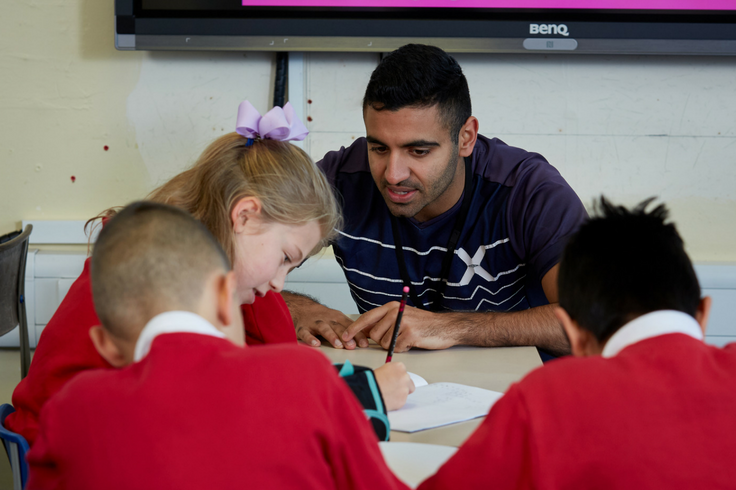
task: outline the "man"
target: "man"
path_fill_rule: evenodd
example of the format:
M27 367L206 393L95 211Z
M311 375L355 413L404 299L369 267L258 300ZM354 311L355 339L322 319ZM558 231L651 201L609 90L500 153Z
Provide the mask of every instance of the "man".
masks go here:
M472 116L468 84L458 63L440 48L408 44L385 57L373 73L362 102L367 135L337 152L330 152L319 164L344 201L345 228L334 247L337 260L344 269L353 296L363 315L354 323L340 313L295 294L284 293L300 339L317 346L316 334L324 337L335 347L367 346L366 334L387 349L403 285L411 286L410 306L405 310L396 348L399 353L414 347L439 349L458 344L486 346L534 345L556 354L568 353L569 346L549 304L557 302L556 267L565 240L587 216L581 202L559 173L540 156L478 135L479 120Z
M646 213L649 200L630 211L601 200L602 216L590 219L570 241L562 257L559 274L559 307L556 312L566 331L576 358L558 359L512 386L491 410L483 424L439 471L419 487L424 490L445 488L550 489L706 489L733 488L736 480L734 422L736 410L736 343L720 349L702 342L711 301L701 297L697 278L675 226L665 223L668 214L663 204Z

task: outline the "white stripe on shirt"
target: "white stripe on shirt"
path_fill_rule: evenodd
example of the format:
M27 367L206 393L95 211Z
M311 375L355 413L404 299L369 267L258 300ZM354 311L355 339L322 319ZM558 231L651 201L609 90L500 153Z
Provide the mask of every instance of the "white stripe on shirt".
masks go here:
M396 283L403 283L402 279L398 279L375 276L369 273L361 271L357 269L346 267L341 257L336 255L335 258L339 261L340 265L345 271L357 273L358 274L375 280ZM435 282L446 282L448 287L459 287L463 286L459 282L457 283L450 282L445 279L439 278L434 278L430 276L424 276L421 282L411 281L411 285L421 286L428 280ZM502 276L510 274L525 266L525 263L522 263L509 270L500 272L496 276L492 276L491 280L487 280L487 282L495 282Z
M364 241L378 245L384 248L395 250L395 245L387 244L371 238L354 236L338 230L339 234L347 238L358 241ZM426 251L419 251L413 248L405 246L402 246L402 250L409 251L421 256L427 255L434 251L448 252L448 248L437 246L432 246ZM501 239L491 244L482 245L480 246L487 250L504 243L510 242L509 237L504 239ZM457 255L457 249L453 252Z

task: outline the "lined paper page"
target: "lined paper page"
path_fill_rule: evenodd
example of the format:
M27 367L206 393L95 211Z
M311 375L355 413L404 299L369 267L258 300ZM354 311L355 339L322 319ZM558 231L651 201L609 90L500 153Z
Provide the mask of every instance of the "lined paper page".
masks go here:
M392 430L409 433L465 421L486 415L492 406L504 393L453 383L434 383L416 389L416 391L408 396L406 405L397 411L391 411L388 415Z

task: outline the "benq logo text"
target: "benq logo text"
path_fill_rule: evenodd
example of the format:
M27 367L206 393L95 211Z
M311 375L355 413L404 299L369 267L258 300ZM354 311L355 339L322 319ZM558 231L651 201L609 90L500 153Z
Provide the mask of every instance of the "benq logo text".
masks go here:
M566 37L570 35L569 34L568 27L564 24L530 24L530 34L541 34L545 35L550 34L558 34Z

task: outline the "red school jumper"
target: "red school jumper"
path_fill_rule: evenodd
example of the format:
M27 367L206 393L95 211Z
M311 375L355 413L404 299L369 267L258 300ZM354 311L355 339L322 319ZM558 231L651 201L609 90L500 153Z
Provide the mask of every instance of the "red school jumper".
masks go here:
M140 361L120 370L92 370L74 377L43 409L40 432L28 456L30 475L28 489L119 490L174 489L180 490L223 489L407 489L386 467L373 431L355 397L323 355L304 346L280 345L241 349L225 339L195 333L167 333L154 338L150 352Z
M483 423L450 460L432 477L419 486L420 490L441 489L622 489L629 490L724 489L736 486L736 343L720 350L684 334L675 333L650 338L626 347L615 357L568 358L556 360L533 372L509 390L495 405Z
M5 423L6 428L23 436L32 447L38 430L38 417L42 407L48 399L58 391L75 375L89 369L111 367L96 351L89 337L89 328L100 324L93 306L90 277L90 259L86 260L82 273L73 285L42 333L27 377L21 381L14 391L12 401L16 411L7 417ZM242 305L247 341L248 345L268 343L295 343L297 339L288 309L280 294L269 292L265 297L259 298L251 305Z

